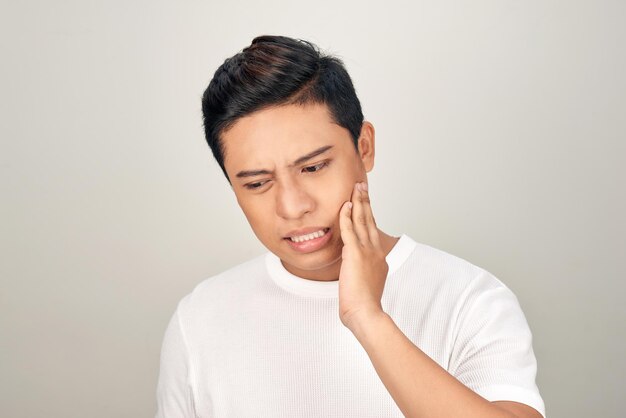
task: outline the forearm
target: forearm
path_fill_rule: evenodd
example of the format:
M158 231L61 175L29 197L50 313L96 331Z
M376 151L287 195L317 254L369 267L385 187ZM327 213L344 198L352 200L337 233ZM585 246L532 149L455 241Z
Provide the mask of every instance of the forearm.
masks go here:
M484 399L465 386L436 363L410 341L387 314L381 311L361 315L352 319L348 326L367 353L378 375L398 406L405 416L413 418L518 418L514 414Z

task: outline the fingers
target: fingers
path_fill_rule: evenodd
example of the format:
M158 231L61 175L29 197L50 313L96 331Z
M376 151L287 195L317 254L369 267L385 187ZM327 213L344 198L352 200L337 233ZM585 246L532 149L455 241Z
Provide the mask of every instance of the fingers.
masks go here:
M365 218L365 225L367 229L369 238L373 245L379 245L379 236L378 231L371 207L369 196L367 183L361 183L360 192L360 201L362 209L364 220Z
M364 183L357 183L353 189L352 200L353 205L352 214L352 220L353 228L357 237L362 245L373 245L378 247L380 243L378 230L375 222L370 203L367 184L363 182Z
M342 241L346 244L359 244L367 246L372 245L376 247L380 245L378 230L373 215L366 183L356 183L352 192L351 201L344 203L340 211L340 226Z
M358 244L358 240L355 233L353 228L352 215L352 210L353 206L352 202L349 201L344 203L340 210L340 214L339 216L341 237L344 245L353 245Z
M365 194L363 196L362 187L362 183L356 183L353 189L351 200L353 204L352 213L352 218L353 228L357 237L362 244L365 245L369 244L370 240L369 235L368 220L366 211L364 206L366 206L369 202L369 197Z

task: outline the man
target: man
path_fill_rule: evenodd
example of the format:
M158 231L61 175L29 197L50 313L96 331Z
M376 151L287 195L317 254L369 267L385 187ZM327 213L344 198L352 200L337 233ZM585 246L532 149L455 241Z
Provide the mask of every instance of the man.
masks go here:
M536 418L546 414L535 382L536 366L528 325L513 293L489 273L462 260L402 236L392 237L377 228L368 199L367 174L374 167L375 133L372 124L363 120L360 104L348 75L339 59L322 55L312 44L284 37L265 36L256 38L249 47L224 62L216 72L202 99L206 138L258 240L271 252L204 281L179 303L164 340L158 389L158 417L425 417Z

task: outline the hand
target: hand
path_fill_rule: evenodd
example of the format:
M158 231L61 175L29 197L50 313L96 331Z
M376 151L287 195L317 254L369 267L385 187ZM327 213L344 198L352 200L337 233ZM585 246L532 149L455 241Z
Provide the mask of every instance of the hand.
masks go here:
M353 327L359 319L369 315L383 313L381 299L388 270L388 266L385 259L386 255L382 248L379 233L372 212L366 183L357 183L354 188L350 202L345 202L340 211L340 223L341 237L344 244L339 279L339 313L342 323L349 328Z

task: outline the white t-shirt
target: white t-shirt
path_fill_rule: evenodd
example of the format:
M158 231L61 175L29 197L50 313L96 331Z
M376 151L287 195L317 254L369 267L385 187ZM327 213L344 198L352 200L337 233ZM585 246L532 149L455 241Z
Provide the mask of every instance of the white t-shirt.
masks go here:
M161 355L161 366L157 392L158 406L157 417L343 417L403 417L401 412L377 375L365 351L350 331L340 322L338 312L338 281L326 282L302 279L289 273L274 254L268 253L202 282L180 302L166 332ZM387 256L389 271L382 299L383 309L413 343L464 384L488 400L509 400L527 404L545 415L544 405L535 382L536 364L529 327L514 294L491 274L461 259L414 241L404 234Z

